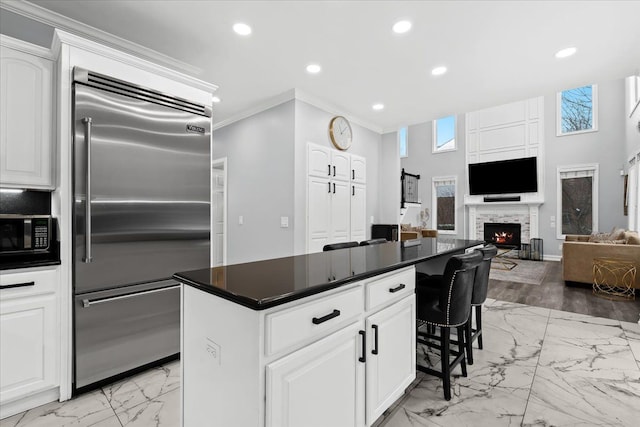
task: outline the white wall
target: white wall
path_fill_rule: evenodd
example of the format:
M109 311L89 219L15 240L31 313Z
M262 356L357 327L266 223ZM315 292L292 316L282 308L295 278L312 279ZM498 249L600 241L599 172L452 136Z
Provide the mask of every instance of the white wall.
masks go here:
M382 224L398 224L400 217L400 205L401 201L400 184L401 170L399 154L399 149L396 131L382 135L381 148L379 159L379 173L378 177L379 193L379 217L376 217L375 223Z
M629 76L625 81L625 103L626 107L625 122L626 158L629 159L640 152L640 105L632 113L631 115L634 94L632 92L640 91L640 88L636 88L634 80L637 79L637 76ZM640 81L636 84L640 85Z
M431 121L409 126L408 131L409 157L401 159L401 166L408 173L421 175L419 182L419 193L422 203L422 209L429 208L431 215L429 222L429 228L435 216L432 205L432 178L440 176L457 176L456 213L456 229L458 236L462 237L465 229L465 223L464 194L468 194L468 185L465 170L465 122L464 114L456 114L456 150L432 154L433 138L433 122ZM419 217L409 218L405 217L404 222L409 222L413 225L419 225ZM398 189L400 184L398 177Z
M228 191L228 241L227 263L232 264L293 255L294 230L291 223L294 215L294 101L292 100L216 130L213 133L213 159L227 157ZM280 216L288 216L290 220L290 228L280 228ZM239 225L239 216L243 216L244 225Z

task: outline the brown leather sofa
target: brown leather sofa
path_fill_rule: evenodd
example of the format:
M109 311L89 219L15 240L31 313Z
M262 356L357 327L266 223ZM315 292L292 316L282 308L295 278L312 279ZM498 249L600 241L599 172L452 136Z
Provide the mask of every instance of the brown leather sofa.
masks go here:
M614 258L623 258L630 259L634 261L638 270L640 270L640 245L636 244L602 243L590 242L590 236L567 235L563 243L562 256L563 279L566 283L577 282L587 284L593 284L593 259L597 257ZM640 271L637 272L634 287L640 289Z

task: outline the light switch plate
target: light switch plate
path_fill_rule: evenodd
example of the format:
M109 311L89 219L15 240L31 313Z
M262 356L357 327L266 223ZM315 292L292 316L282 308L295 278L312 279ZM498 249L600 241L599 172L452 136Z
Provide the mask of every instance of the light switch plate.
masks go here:
M241 214L238 218L238 223L239 225L243 225L244 220L242 215Z
M289 218L286 216L282 216L280 219L280 224L281 228L288 228L289 224Z

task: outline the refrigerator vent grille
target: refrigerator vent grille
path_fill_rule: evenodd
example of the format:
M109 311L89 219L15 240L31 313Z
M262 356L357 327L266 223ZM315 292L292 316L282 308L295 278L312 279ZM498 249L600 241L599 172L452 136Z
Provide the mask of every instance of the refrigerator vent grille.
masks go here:
M184 99L169 95L147 88L97 73L76 67L74 70L74 81L88 85L97 88L158 104L204 116L211 117L211 111L209 107L192 102Z

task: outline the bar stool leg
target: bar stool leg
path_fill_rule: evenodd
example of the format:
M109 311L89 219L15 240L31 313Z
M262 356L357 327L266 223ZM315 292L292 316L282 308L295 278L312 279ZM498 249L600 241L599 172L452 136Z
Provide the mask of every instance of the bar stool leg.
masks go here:
M458 351L461 356L461 361L460 363L463 376L467 378L467 373L465 357L465 341L464 337L466 329L466 324L458 327L457 326L458 344Z
M478 343L478 347L479 349L483 349L482 328L482 305L477 305L479 306L475 306L476 322L477 337Z
M467 356L467 360L469 365L473 365L474 361L473 362L472 345L472 323L473 305L470 310L469 317L468 321L464 324L465 340L465 344Z
M442 326L440 328L441 338L440 336L441 348L441 369L443 378L443 386L444 396L447 401L451 399L450 366L449 358L450 335L450 328Z

